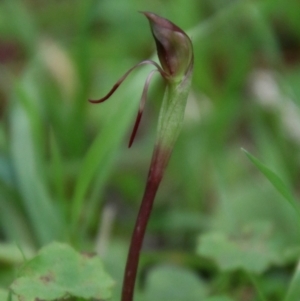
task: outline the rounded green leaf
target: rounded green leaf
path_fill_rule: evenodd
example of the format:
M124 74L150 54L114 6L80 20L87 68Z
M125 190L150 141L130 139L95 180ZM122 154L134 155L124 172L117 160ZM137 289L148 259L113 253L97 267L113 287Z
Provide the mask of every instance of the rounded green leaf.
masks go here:
M239 269L252 273L260 274L267 270L272 264L281 264L284 258L281 253L280 246L277 241L272 238L272 232L268 224L257 223L257 224L250 225L238 234L230 236L221 232L214 232L205 234L201 236L197 252L201 255L212 259L222 271L231 271Z
M37 299L46 300L54 300L69 297L77 297L87 299L99 299L104 300L110 298L111 294L111 289L113 282L109 276L105 272L102 263L99 257L95 255L82 254L78 253L68 245L59 243L54 243L42 248L38 254L24 265L19 273L18 278L12 283L11 288L14 294L18 296L20 300L27 301L33 301Z
M192 272L186 269L180 267L174 266L170 266L166 265L154 268L150 273L149 277L147 280L145 293L140 295L137 299L143 301L163 301L167 300L178 301L187 300L194 301L203 300L206 294L206 288L204 284L198 276Z

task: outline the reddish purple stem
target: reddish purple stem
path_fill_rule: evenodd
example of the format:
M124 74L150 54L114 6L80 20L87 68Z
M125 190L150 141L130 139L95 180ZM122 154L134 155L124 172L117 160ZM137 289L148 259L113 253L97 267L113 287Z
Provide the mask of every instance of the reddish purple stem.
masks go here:
M124 276L123 284L122 297L121 301L133 301L134 288L138 267L140 253L146 229L152 208L154 199L168 162L170 157L171 151L164 149L157 145L154 150L151 163L146 186L136 222L131 240Z

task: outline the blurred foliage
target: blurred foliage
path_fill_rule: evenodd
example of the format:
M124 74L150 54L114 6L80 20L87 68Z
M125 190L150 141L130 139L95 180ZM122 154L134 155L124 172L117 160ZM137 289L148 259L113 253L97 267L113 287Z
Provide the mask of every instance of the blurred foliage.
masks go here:
M18 273L18 276L11 285L11 289L18 298L23 300L30 301L38 299L45 300L56 300L76 297L86 299L108 300L111 296L111 289L113 285L113 281L103 270L103 266L101 260L94 254L79 254L69 246L61 243L54 243L42 248L34 258L24 264Z
M79 250L96 250L102 256L106 270L116 282L113 300L118 300L129 240L145 183L162 95L161 82L155 82L150 89L150 97L135 144L128 150L126 146L137 109L143 83L150 67L143 67L136 71L108 102L98 106L90 105L86 99L102 97L127 69L136 63L153 55L154 45L147 21L137 11L148 10L170 19L191 34L195 52L195 70L192 90L186 112L185 124L157 197L144 246L146 255L142 256L137 300L172 300L177 290L193 300L272 300L295 301L299 299L300 273L293 275L299 253L300 233L295 212L269 182L251 163L241 150L242 146L259 158L290 187L295 198L299 203L300 93L300 5L298 0L281 1L267 0L175 0L171 1L155 0L59 0L1 0L0 6L0 297L13 280L20 260L20 254L8 256L1 244L29 255L53 240L71 243ZM254 261L260 244L267 245L264 249L265 263L257 275L239 268L245 263L236 264L237 269L219 269L212 254L225 254L228 246L233 255L242 256L241 241ZM255 227L255 235L246 235L243 231L254 225L268 225L268 231ZM207 252L196 252L199 234L204 240ZM276 261L270 259L274 251L280 258ZM288 261L284 256L293 249ZM210 253L208 243L215 245Z

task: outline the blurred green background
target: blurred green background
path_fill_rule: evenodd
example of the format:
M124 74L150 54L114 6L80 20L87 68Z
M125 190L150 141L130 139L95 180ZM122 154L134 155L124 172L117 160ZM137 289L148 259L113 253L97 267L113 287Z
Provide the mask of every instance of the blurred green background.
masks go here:
M155 50L148 22L138 11L151 11L169 19L188 32L194 42L195 66L192 90L187 106L184 126L158 194L147 232L141 264L138 300L224 300L262 300L260 294L273 301L282 300L288 288L300 251L300 233L295 212L251 163L242 151L241 146L254 154L279 175L299 197L300 133L300 5L298 0L281 1L267 0L240 1L226 0L58 0L0 0L0 287L6 288L14 278L17 266L23 261L18 248L29 256L42 246L54 240L68 242L80 249L96 250L102 256L106 270L115 280L114 301L118 299L128 245L144 187L154 142L157 120L163 93L163 82L158 78L150 87L149 99L136 140L131 149L127 147L144 81L151 68L144 66L131 75L109 101L100 105L91 105L86 99L104 96L120 76L134 64L153 55Z

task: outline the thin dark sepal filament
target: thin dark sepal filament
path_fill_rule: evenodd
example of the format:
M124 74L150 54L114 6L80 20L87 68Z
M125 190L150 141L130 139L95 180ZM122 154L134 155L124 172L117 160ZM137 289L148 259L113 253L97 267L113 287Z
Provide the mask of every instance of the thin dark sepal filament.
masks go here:
M101 103L105 101L110 98L110 97L119 87L131 72L136 68L142 65L149 64L150 64L156 67L157 71L164 77L166 77L167 76L164 70L155 62L151 60L145 60L137 64L131 68L120 78L106 95L100 99L96 100L89 99L89 102L94 104Z
M139 257L147 225L151 212L154 200L168 162L171 154L171 150L163 148L158 144L155 148L153 154L144 194L135 225L131 240L124 276L122 293L122 297L121 301L132 301L133 299L134 290L139 261Z
M137 115L136 119L129 142L128 146L129 148L131 147L134 140L140 123L145 105L147 99L147 95L150 82L154 73L158 71L159 70L152 70L149 74L146 80L142 94L140 102L139 110Z

